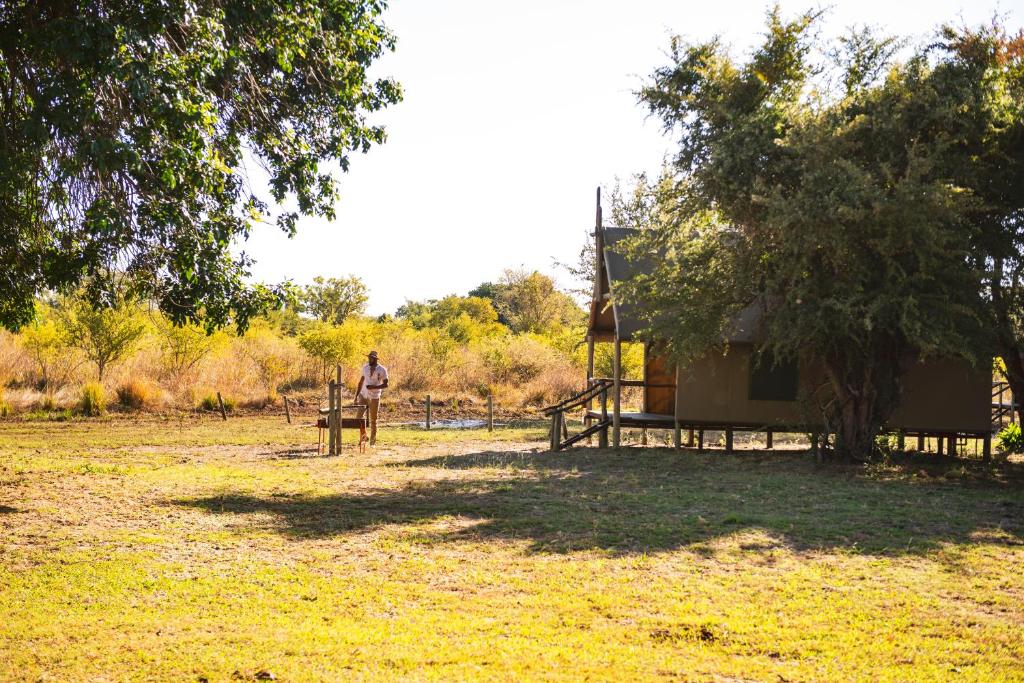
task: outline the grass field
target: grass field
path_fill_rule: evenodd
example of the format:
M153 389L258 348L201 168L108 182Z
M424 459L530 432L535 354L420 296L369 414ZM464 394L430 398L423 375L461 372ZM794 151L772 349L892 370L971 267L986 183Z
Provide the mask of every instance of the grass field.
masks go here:
M547 454L543 426L468 433L389 429L369 456L319 457L307 450L316 433L271 417L217 421L209 418L0 423L0 678L7 680L312 680L395 679L785 681L1024 680L1024 477L1017 463L990 470L921 458L864 471L817 466L803 453L675 453L655 448Z

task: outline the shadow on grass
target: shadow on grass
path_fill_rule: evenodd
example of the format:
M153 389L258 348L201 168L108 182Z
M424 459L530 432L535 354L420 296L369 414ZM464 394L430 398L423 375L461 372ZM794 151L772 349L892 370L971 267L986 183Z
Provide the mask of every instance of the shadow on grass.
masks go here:
M265 513L271 517L251 520L294 538L325 538L391 525L406 525L404 532L419 542L502 539L528 539L530 551L557 553L596 548L615 554L655 552L683 548L710 555L714 540L744 532L761 532L738 540L740 549L763 553L782 546L799 551L840 548L850 552L887 555L920 554L946 543L1024 545L1024 491L1017 487L969 486L962 482L910 477L907 468L878 473L815 466L807 456L752 452L735 456L701 453L679 453L658 449L628 449L618 453L581 450L560 454L492 451L390 463L388 467L453 470L451 478L409 481L403 488L320 496L268 497L230 494L172 501L216 514ZM450 525L441 531L425 525L454 517L474 523Z
M0 514L13 514L21 512L16 508L5 505L0 505Z

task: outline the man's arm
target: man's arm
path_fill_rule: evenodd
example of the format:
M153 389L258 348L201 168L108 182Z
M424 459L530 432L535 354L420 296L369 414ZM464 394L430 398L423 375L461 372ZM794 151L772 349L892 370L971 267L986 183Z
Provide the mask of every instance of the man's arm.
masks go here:
M361 392L365 378L365 377L361 376L358 383L356 394L356 396L359 396ZM368 389L371 387L367 387Z

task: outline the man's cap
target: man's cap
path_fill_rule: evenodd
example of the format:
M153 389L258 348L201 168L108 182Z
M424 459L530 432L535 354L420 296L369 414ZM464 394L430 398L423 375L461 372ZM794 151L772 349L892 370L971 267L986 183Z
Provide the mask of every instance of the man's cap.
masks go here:
M374 359L378 358L378 354L377 351L370 351L368 355L369 358L374 358Z

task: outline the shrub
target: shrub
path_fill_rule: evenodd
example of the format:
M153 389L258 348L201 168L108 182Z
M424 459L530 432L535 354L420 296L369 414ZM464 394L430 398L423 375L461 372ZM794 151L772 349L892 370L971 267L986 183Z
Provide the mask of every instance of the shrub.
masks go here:
M219 411L220 408L216 393L206 393L199 401L197 406L200 410L209 411ZM223 403L226 411L229 412L233 410L235 406L235 400L227 396L222 396Z
M82 415L91 417L100 415L105 411L106 405L106 398L103 386L97 382L91 382L84 385L82 388L78 405L78 410Z
M13 411L11 404L7 401L5 396L0 392L0 417L7 417L11 415Z
M138 380L133 379L123 383L117 388L116 392L118 403L122 406L129 409L138 410L142 409L151 401L152 395L152 391L148 385Z
M998 450L1006 454L1017 453L1024 453L1024 433L1022 433L1021 425L1017 423L1011 423L1003 428L998 435Z
M38 410L47 412L56 410L57 408L55 397L51 394L47 393L41 397L37 405Z

